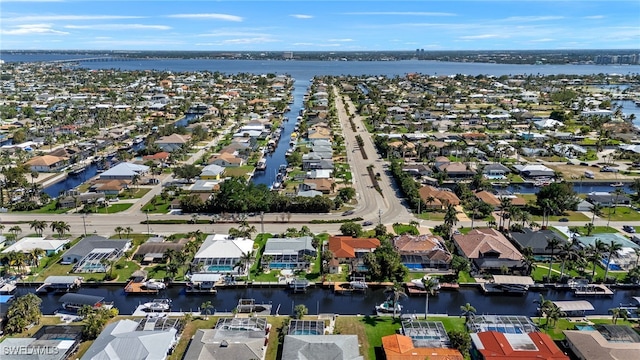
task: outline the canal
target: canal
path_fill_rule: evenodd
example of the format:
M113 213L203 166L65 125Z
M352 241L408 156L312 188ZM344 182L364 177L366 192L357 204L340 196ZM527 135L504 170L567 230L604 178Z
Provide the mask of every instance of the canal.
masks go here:
M289 105L291 111L284 114L288 121L283 122L284 127L278 144L276 148L273 152L266 155L266 171L256 171L252 181L256 184L264 184L268 186L272 185L275 181L277 172L280 165L287 164L286 157L286 151L290 148L290 144L291 135L294 130L300 111L304 107L303 100L304 96L310 84L309 80L304 80L294 79L294 88L292 93L293 99L293 103Z
M123 285L113 286L90 287L86 285L77 292L84 294L102 296L107 301L112 301L122 315L132 314L137 306L154 298L168 298L173 300L173 311L196 311L203 302L210 301L217 311L226 312L233 311L239 298L253 298L258 303L272 303L274 313L280 306L279 315L291 314L294 306L300 304L307 306L310 314L325 313L333 313L349 315L362 314L372 314L374 307L384 301L387 296L383 289L369 289L364 293L349 295L336 295L332 290L320 288L310 289L305 293L294 294L283 288L230 288L220 289L216 295L204 295L186 294L182 285L175 285L155 295L144 295L124 294ZM537 292L529 291L525 296L484 296L479 289L474 287L468 288L464 287L456 291L442 291L437 295L429 297L429 313L438 314L460 315L460 306L469 303L474 306L479 314L521 315L534 316L536 312L536 301L541 293L548 300L587 300L594 305L595 311L588 312L587 315L606 315L609 309L632 302L632 297L640 295L640 289L616 290L613 297L575 297L570 291L550 291ZM400 302L404 306L403 313L424 313L425 298L417 296L404 299ZM61 294L42 294L42 309L44 314L52 314L61 308L59 300ZM35 291L35 287L19 286L16 294L20 295Z

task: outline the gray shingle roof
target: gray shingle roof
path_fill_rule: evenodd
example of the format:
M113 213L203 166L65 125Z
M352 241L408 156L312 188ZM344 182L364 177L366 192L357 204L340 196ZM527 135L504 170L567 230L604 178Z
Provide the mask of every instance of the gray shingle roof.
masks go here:
M360 355L357 335L286 335L284 342L282 360L297 360L301 359L308 360L325 360L329 359L336 360L361 360L364 358Z
M77 256L81 258L85 256L95 249L102 248L110 248L115 249L122 250L126 247L127 243L131 239L108 239L101 236L93 235L80 240L79 242L64 253L63 257L72 255Z

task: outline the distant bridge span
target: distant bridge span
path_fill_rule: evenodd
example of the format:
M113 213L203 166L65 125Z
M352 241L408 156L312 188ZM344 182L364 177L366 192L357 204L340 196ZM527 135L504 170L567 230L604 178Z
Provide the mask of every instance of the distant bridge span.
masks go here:
M114 56L107 56L105 57L99 57L81 58L73 59L53 60L48 62L53 63L65 63L86 62L105 62L128 61L136 61L147 60L143 58L120 57Z

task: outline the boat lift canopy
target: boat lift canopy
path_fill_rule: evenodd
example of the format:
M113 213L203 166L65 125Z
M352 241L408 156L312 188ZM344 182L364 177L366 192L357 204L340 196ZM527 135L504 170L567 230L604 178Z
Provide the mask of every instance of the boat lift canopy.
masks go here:
M527 276L500 275L493 275L494 283L497 284L506 284L529 285L534 285L534 281L531 277Z
M66 293L58 300L63 303L94 306L98 304L104 300L104 297L98 296L81 294L73 293Z
M210 282L215 283L219 281L222 277L222 275L220 274L206 273L198 273L191 275L191 276L190 280L195 283L200 282Z
M589 302L585 300L580 300L576 301L552 301L561 311L566 312L571 312L586 311L595 310L594 306Z

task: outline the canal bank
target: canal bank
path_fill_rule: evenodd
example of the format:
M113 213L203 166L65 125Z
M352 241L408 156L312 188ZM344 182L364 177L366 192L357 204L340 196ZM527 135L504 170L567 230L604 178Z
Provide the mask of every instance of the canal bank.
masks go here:
M258 303L272 303L274 311L280 307L279 314L291 314L295 305L304 304L309 310L309 314L326 313L333 313L349 315L372 314L375 306L383 302L387 296L384 287L370 288L363 292L342 295L334 293L333 289L320 286L309 288L306 292L294 293L283 286L273 287L233 287L219 288L217 294L196 294L186 293L184 284L175 283L156 294L126 294L124 291L125 283L110 285L84 284L77 293L104 297L105 301L112 301L122 315L131 315L140 304L146 303L155 298L172 298L173 311L197 311L203 302L210 300L216 311L232 312L240 298L254 299ZM477 286L469 287L463 286L458 290L442 290L438 295L429 297L429 313L460 315L460 306L470 303L476 308L478 314L517 315L535 316L540 293L547 299L555 301L570 300L588 300L596 309L585 315L607 315L609 309L632 302L632 298L640 295L640 289L616 289L612 297L577 297L568 290L544 289L543 292L531 291L522 296L484 295ZM39 295L42 299L42 310L44 314L53 314L61 308L60 298L63 294L48 293ZM402 300L405 314L415 314L424 313L425 298L421 296L412 296ZM38 284L19 284L16 294L34 293Z

